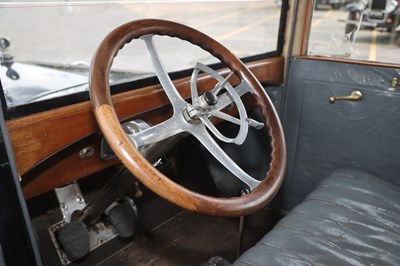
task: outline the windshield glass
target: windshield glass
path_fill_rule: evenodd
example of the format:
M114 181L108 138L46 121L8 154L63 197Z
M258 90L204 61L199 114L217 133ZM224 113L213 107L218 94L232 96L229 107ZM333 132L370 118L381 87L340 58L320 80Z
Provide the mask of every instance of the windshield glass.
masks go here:
M121 24L134 20L148 18L157 18L175 21L195 28L213 37L241 58L276 50L280 13L280 1L273 0L259 1L72 1L65 0L54 1L33 1L25 2L14 0L0 3L0 43L1 67L0 76L8 106L13 106L57 97L83 91L88 89L88 68L94 52L107 33ZM174 38L156 36L155 44L168 71L171 72L193 68L197 61L207 64L218 62L211 55L192 45ZM134 40L119 53L113 64L110 83L114 84L155 75L143 41Z

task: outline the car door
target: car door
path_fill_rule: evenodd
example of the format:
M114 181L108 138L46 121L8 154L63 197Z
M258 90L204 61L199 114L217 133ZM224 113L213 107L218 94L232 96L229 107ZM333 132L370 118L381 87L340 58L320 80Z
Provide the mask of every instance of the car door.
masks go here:
M279 202L285 209L291 209L316 187L319 181L340 168L355 168L367 171L395 183L400 183L400 151L399 147L400 141L400 87L398 81L400 77L398 45L387 41L391 38L390 33L382 33L375 30L357 32L358 36L354 43L347 43L344 34L344 23L340 23L339 19L346 16L346 11L327 8L313 12L313 20L308 24L311 31L308 41L308 49L291 57L287 78L283 120L288 149L288 165L286 179L281 191ZM362 97L335 100L337 96L350 96L361 92ZM344 41L340 46L332 43L334 38ZM345 51L351 54L346 55Z

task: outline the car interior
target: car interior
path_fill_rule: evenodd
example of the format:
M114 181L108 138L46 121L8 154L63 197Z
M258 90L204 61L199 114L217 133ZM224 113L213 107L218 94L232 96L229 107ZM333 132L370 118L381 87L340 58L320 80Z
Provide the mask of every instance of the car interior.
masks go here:
M255 1L197 1L143 3L139 1L34 1L30 3L15 1L0 3L0 24L11 23L20 13L24 25L0 26L1 89L0 194L0 265L244 265L400 265L400 133L400 58L396 32L362 31L355 26L350 39L345 32L346 6L357 1L340 1L334 5L310 0ZM91 55L89 59L79 54L72 64L66 64L59 51L40 45L50 41L50 29L58 46ZM36 22L48 15L55 25L44 24L44 34L29 26L29 15ZM24 40L29 44L25 55L17 40L23 28L32 33ZM67 40L69 32L57 23L72 27L71 32L81 32L82 39ZM134 11L147 16L130 19ZM102 34L97 34L93 24L102 29ZM103 20L93 16L91 12L102 15ZM218 32L217 24L227 32ZM167 10L173 15L161 16ZM221 25L225 19L230 28ZM237 9L228 9L240 2ZM72 20L63 20L66 13ZM334 36L336 29L341 41ZM247 46L254 50L245 52Z

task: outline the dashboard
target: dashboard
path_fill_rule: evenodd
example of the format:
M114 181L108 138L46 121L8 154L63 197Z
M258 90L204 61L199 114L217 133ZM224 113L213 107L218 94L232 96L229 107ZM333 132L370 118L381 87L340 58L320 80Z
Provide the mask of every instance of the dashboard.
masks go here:
M119 163L118 159L108 160L102 160L99 155L102 136L99 130L93 114L91 105L89 101L74 104L9 120L6 122L14 152L17 166L21 179L24 194L27 199L32 198L55 188L95 173L106 168ZM159 84L137 89L113 95L113 103L118 116L121 121L134 118L139 118L152 124L156 124L171 116L171 110L168 99ZM253 62L247 65L261 83L266 84L281 84L283 80L284 57L274 57ZM184 98L188 98L190 78L182 78L174 81L176 87ZM213 86L211 79L204 77L199 79L199 89L204 90ZM221 69L221 75L226 70Z

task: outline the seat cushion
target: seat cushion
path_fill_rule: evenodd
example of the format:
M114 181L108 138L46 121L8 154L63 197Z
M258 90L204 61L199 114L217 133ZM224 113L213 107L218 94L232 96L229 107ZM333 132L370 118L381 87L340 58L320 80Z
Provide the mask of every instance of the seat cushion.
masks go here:
M320 183L319 187L277 224L257 245L246 251L233 265L400 265L400 187L366 172L353 169L344 169L336 172Z

